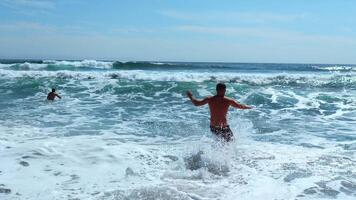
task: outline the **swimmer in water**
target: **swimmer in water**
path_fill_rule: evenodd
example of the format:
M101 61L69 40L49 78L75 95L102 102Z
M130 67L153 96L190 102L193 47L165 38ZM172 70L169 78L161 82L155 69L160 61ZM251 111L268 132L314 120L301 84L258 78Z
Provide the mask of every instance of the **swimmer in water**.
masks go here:
M209 96L201 100L195 99L191 91L188 91L187 94L188 97L195 106L201 106L207 104L209 105L210 113L210 128L211 132L228 142L233 139L233 133L230 128L227 122L227 116L228 108L231 106L235 108L242 109L251 109L252 107L245 105L239 103L233 99L229 98L225 96L226 89L226 85L222 83L218 83L216 86L216 90L217 94L214 96Z
M59 97L57 98L61 99L61 96L60 96L56 93L54 88L52 88L52 90L49 94L48 92L47 99L48 100L54 101L53 100L56 98L54 97Z

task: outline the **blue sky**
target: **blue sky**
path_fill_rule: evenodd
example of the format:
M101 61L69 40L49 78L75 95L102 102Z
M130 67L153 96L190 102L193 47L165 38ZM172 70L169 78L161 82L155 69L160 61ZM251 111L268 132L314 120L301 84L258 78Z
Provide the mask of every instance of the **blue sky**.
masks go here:
M74 59L112 59L125 61L134 60L179 61L256 62L311 63L356 63L356 1L352 0L206 0L62 0L0 0L0 58Z

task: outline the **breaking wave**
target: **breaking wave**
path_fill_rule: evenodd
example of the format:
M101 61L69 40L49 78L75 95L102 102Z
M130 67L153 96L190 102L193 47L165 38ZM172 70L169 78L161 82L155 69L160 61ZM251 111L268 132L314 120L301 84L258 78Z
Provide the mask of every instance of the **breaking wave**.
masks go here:
M98 71L68 71L64 70L58 71L17 71L0 69L0 78L20 78L22 77L31 79L42 78L75 79L83 80L92 79L115 79L137 81L167 81L190 82L217 82L221 81L223 82L245 84L253 86L264 86L275 85L301 87L320 87L343 88L341 87L350 88L356 88L356 76L352 75L344 75L334 74L321 76L301 74L295 74L291 75L285 74L253 74L249 75L236 73L215 73L179 72L173 72L146 71L136 70L114 71L96 72Z
M234 71L255 72L274 72L278 71L289 72L341 72L345 73L350 72L356 72L356 66L352 65L318 65L318 66L307 64L275 64L253 63L205 63L193 62L195 63L187 62L145 62L131 61L127 62L115 61L82 60L81 60L0 60L0 68L16 70L46 70L50 71L67 70L73 70L75 71L79 69L94 70L198 70L196 69L205 70L217 70L215 71L224 70Z

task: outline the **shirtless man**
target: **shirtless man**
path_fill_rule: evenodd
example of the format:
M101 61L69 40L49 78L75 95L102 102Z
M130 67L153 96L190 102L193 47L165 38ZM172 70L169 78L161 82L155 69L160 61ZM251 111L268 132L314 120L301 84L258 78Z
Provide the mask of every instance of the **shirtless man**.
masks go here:
M50 100L52 101L56 98L54 97L59 97L57 98L61 99L61 96L60 96L56 93L54 88L52 88L52 90L49 94L48 92L47 100Z
M191 91L187 91L187 95L191 101L195 106L201 106L207 104L209 105L210 113L211 117L210 118L210 128L211 132L221 137L228 142L232 140L233 134L227 122L227 114L229 106L236 108L243 109L251 109L251 107L246 105L241 104L232 99L225 96L226 89L226 85L222 83L218 83L216 86L217 95L213 96L209 96L203 99L204 100L199 100L194 98Z

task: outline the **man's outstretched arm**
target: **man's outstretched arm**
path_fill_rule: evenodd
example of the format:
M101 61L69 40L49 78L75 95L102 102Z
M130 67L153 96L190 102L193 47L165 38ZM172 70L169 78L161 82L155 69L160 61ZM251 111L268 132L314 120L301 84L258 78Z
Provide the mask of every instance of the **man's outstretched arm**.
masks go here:
M188 97L195 106L200 106L204 105L208 103L210 99L210 97L207 97L202 100L195 99L193 96L192 92L190 91L188 91L187 94Z
M232 99L229 99L229 102L232 107L242 109L252 109L252 107L242 104L239 103Z
M61 96L57 94L55 94L60 100L61 98Z

